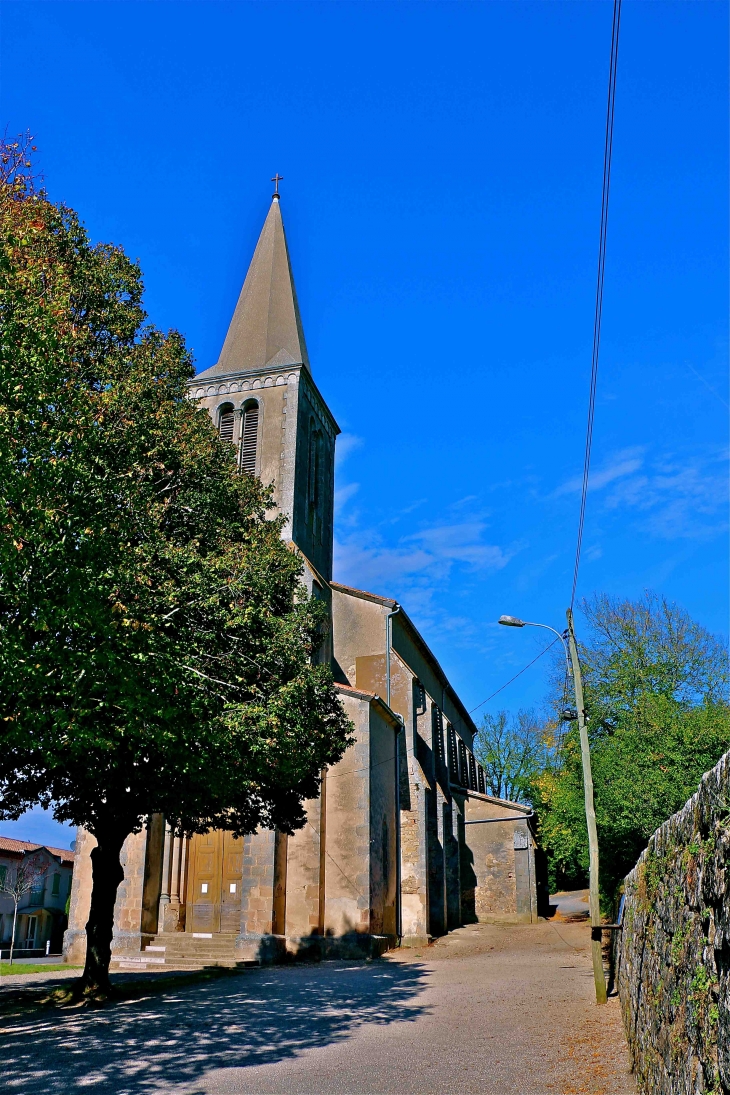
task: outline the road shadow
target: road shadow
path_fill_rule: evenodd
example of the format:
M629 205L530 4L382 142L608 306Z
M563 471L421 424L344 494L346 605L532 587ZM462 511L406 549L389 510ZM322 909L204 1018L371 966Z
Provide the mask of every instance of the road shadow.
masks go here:
M412 1022L426 1011L417 1001L425 985L426 971L419 963L359 962L329 962L313 967L251 969L237 976L206 984L183 987L164 995L113 1003L98 1009L45 1009L6 1025L2 1031L4 1090L21 1095L65 1095L82 1088L109 1095L143 1095L169 1091L182 1084L191 1092L211 1069L260 1066L294 1058L302 1052L344 1040L364 1024L388 1025L397 1022Z

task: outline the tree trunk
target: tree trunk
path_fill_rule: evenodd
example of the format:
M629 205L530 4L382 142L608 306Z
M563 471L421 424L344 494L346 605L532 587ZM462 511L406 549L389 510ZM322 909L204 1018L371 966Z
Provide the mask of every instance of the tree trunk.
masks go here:
M118 887L125 875L120 862L120 851L128 833L116 831L97 835L97 846L91 851L92 873L92 889L89 918L86 926L87 942L86 960L80 987L84 995L102 996L110 993L109 971L115 902Z
M9 957L9 963L12 967L13 962L14 946L15 940L18 905L17 899L15 899L14 906L14 911L12 931L11 942Z

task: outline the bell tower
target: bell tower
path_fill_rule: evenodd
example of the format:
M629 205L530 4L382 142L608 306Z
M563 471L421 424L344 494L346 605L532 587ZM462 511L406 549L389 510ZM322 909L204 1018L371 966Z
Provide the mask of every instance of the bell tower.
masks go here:
M258 475L265 484L273 484L275 504L287 521L282 535L300 550L315 572L309 578L331 580L332 570L335 438L340 431L313 379L302 326L281 212L277 185L217 363L190 381L190 395L207 408L221 437L235 446L241 472Z

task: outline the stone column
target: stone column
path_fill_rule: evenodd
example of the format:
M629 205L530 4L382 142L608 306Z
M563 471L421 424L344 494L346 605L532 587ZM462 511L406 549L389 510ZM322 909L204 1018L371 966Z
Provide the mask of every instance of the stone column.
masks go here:
M86 924L89 915L92 884L92 875L90 853L96 843L95 838L85 829L77 828L75 843L75 858L69 909L68 926L64 934L64 961L76 965L83 965L85 961L87 941Z
M143 934L155 934L160 930L159 917L160 899L163 886L163 862L166 845L165 821L161 813L150 814L147 820L147 837L143 857L143 881L140 922L140 929Z
M143 930L142 918L145 911L144 893L148 862L148 830L144 829L139 833L130 835L124 843L120 859L124 872L124 879L118 888L114 914L114 933L112 945L112 954L137 954L141 950Z
M166 912L164 931L176 931L181 930L180 925L180 891L182 860L182 855L184 840L182 836L172 835L169 869L170 880L169 885L170 900Z
M180 884L180 909L178 917L178 930L186 930L187 903L189 870L190 866L190 837L180 837L180 868L179 872Z
M162 879L158 913L159 930L165 931L168 918L168 907L170 903L170 894L172 847L175 837L168 822L165 826L163 849Z

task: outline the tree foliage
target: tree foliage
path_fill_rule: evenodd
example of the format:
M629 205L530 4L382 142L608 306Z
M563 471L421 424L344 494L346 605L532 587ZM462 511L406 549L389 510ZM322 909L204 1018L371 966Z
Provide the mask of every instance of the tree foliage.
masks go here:
M545 732L535 713L530 710L520 710L515 717L504 711L484 715L475 746L475 756L484 769L487 793L497 797L519 802L532 802L534 781L545 768L547 751Z
M181 335L161 333L146 322L139 268L114 244L92 245L75 213L35 192L21 164L6 170L0 194L0 479L4 495L0 547L0 763L1 817L16 817L33 803L52 804L55 818L86 826L99 841L92 901L105 890L105 931L112 935L108 892L121 878L117 854L125 837L157 810L186 833L220 826L242 834L263 825L290 831L304 823L302 800L317 794L320 770L342 756L350 730L326 666L316 663L316 649L324 620L321 604L308 600L300 582L301 563L280 539L283 517L270 518L271 494L256 478L237 473L232 447L219 440L206 411L187 399L186 382L194 373Z
M730 710L728 706L728 656L722 643L689 617L684 610L651 592L633 602L599 595L581 605L587 630L579 651L584 679L600 850L602 891L609 898L624 875L632 868L652 833L692 795L702 776L730 746ZM554 885L583 882L587 872L588 856L580 750L575 724L566 735L554 763L547 767L537 781L542 839L551 854Z

